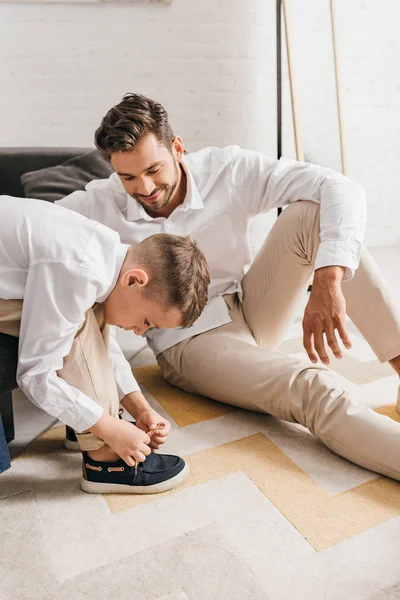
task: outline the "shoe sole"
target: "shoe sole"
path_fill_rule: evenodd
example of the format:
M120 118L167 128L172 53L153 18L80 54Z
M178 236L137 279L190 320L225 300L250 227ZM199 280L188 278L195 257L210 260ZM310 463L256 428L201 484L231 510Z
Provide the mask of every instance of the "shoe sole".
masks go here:
M73 441L66 439L64 439L64 448L70 451L79 451L80 449L79 443L77 441Z
M109 484L98 482L91 482L81 477L81 488L85 493L100 494L108 494L112 493L119 494L153 494L165 492L177 486L188 477L190 470L189 465L185 463L185 467L175 477L160 483L149 486L132 486L121 484Z

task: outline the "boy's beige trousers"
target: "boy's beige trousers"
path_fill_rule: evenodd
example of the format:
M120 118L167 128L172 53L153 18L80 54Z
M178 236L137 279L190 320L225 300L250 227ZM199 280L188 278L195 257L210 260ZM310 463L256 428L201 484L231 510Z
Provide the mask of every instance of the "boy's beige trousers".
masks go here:
M117 389L112 370L108 349L109 328L104 319L104 308L102 304L97 304L87 312L85 320L75 337L69 354L64 360L63 367L58 373L65 381L90 397L103 407L106 412L114 416L118 416L119 401ZM22 300L0 300L0 332L19 337L19 333L22 307ZM76 434L81 450L94 450L103 446L104 442L89 432L87 433Z

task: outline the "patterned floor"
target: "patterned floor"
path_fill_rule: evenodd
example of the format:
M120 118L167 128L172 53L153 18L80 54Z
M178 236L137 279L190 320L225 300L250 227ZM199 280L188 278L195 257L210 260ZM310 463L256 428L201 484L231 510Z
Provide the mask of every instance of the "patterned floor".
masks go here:
M13 468L0 478L0 598L6 600L129 600L400 600L399 548L400 530L400 484L360 468L331 453L302 427L188 395L165 384L147 350L135 358L135 372L149 401L172 421L173 428L166 451L185 455L191 467L191 477L177 490L154 497L88 496L79 490L80 456L63 450L63 427L53 427L13 461ZM398 380L387 365L381 365L351 323L353 349L331 366L355 388L360 401L374 408L394 402ZM295 323L281 349L293 355L302 354L300 321ZM396 417L392 407L389 415Z
M179 489L159 496L87 496L78 489L80 457L62 449L63 427L54 427L13 461L13 468L0 479L0 536L3 541L0 584L0 597L5 599L122 598L139 600L266 599L400 598L397 554L400 531L400 485L350 464L323 447L301 426L280 422L268 416L247 412L183 393L165 383L155 365L137 367L135 373L149 401L171 420L174 428L166 451L182 453L191 465L191 476ZM333 363L357 387L359 400L375 407L394 399L397 381L387 366L378 364L369 348L352 326L354 346L343 361ZM295 323L282 349L293 354L301 353L300 323ZM142 353L135 363L150 361L148 353Z

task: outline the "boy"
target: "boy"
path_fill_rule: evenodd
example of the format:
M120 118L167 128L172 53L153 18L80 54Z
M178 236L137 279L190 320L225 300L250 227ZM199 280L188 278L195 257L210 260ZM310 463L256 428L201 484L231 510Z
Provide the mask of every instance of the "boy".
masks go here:
M119 235L104 226L63 208L46 202L1 196L0 201L0 332L19 337L18 385L31 401L75 430L83 458L82 490L92 493L148 493L164 491L178 485L188 474L187 464L179 457L150 453L166 441L170 424L151 408L140 391L129 366L113 337L109 337L108 325L116 325L141 335L151 328L190 327L201 313L207 301L209 274L206 260L196 244L188 238L163 234L151 236L142 243L131 245L120 244ZM119 401L136 420L136 426L118 418Z

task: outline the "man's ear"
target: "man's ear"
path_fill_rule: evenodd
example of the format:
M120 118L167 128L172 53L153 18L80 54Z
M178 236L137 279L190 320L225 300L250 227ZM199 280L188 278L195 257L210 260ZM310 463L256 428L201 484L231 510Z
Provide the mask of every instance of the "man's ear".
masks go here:
M125 272L121 278L121 282L122 286L127 288L135 284L141 288L146 286L149 281L149 277L146 271L140 268L134 268Z
M172 150L174 158L179 161L181 160L184 153L184 146L183 141L179 136L175 136L172 142Z

